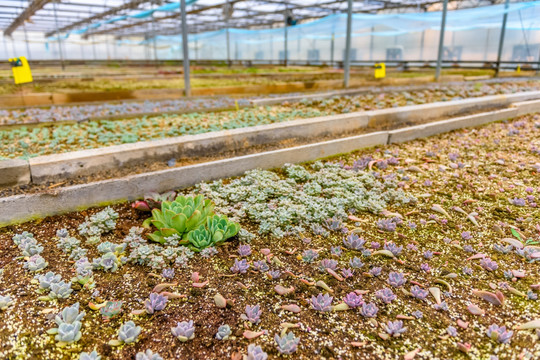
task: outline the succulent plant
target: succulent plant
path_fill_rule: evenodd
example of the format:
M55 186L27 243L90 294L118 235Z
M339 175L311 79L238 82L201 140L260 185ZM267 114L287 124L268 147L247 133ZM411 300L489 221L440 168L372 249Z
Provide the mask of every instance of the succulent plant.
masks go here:
M96 240L99 241L99 237L103 234L108 232L112 230L116 227L116 221L120 215L111 208L108 207L103 210L91 216L84 221L78 228L79 234L87 238L90 243L94 243Z
M281 275L281 271L278 269L268 270L268 276L269 276L273 279L278 279Z
M362 295L357 294L354 292L350 292L343 299L346 304L351 308L355 308L360 306L364 303Z
M121 326L118 332L118 340L113 340L108 343L113 346L117 346L123 344L129 344L135 342L141 331L141 327L135 325L134 321L128 321Z
M76 321L72 323L63 323L59 325L57 333L54 339L59 342L59 346L76 342L83 336L80 330L82 325L80 321Z
M152 292L149 297L150 298L144 301L145 309L148 314L152 314L156 311L160 311L164 309L166 306L166 302L167 304L168 297L163 295Z
M323 223L325 223L324 224L328 230L338 232L342 231L343 227L343 223L342 222L339 218L335 217L327 219L325 219Z
M364 302L361 306L360 312L362 316L366 317L371 318L376 316L378 312L378 307L373 303L366 303Z
M394 219L400 219L398 218L392 218L388 219L384 219L378 220L376 224L379 229L388 232L392 232L396 231L396 230L398 223L399 222Z
M269 270L269 267L265 259L258 261L254 261L253 264L254 269L259 271L261 272L265 272Z
M250 266L247 260L243 259L239 261L238 259L235 259L234 265L229 269L234 273L244 273L248 270Z
M387 333L392 336L394 337L398 337L405 332L406 332L407 328L408 327L403 327L403 321L399 320L395 320L397 321L388 321L386 325L384 326Z
M96 350L93 350L91 353L83 352L79 355L79 360L101 360L101 356L98 354Z
M154 233L149 235L149 239L164 244L165 238L175 234L182 238L179 244L188 244L187 234L192 230L197 228L205 223L207 217L212 216L214 205L210 200L206 199L201 195L194 197L179 196L173 201L163 201L161 204L161 209L156 209L152 210L152 217L146 220L143 224L144 227L149 227L151 223L158 229Z
M349 278L353 277L353 272L352 270L347 268L343 268L341 271L342 276L346 279Z
M307 263L311 263L316 259L318 258L319 254L315 250L309 249L307 250L305 250L302 255L302 260Z
M348 248L352 250L362 250L364 249L364 245L366 241L362 238L360 238L357 234L353 232L343 239L343 244Z
M399 246L392 242L391 242L384 244L384 249L390 251L395 257L399 256L403 249L403 247L401 246Z
M186 342L189 340L193 339L195 336L194 331L195 333L195 328L192 320L191 320L187 322L186 321L180 322L178 322L176 327L172 328L171 329L172 333L176 338L182 342Z
M374 267L369 270L369 274L376 277L380 276L382 272L382 268L380 267Z
M23 246L24 248L26 242L37 243L32 233L25 231L19 234L15 234L12 238L13 242L18 246Z
M42 252L44 248L36 242L29 241L20 245L19 248L22 252L22 256L26 257L30 257L34 255L38 255Z
M262 310L259 305L252 306L248 305L246 305L244 314L241 314L241 318L244 320L249 321L254 324L258 324L260 321L260 317L262 313Z
M336 270L338 263L336 260L332 259L324 259L319 262L319 271L324 272L326 272L327 267L328 268L332 270Z
M50 291L48 295L49 300L50 299L64 299L69 297L73 291L71 287L71 283L66 283L66 282L62 280L62 281L56 283L52 283L50 286Z
M201 256L207 258L211 257L212 256L217 254L218 252L216 248L214 247L209 247L204 249L200 252L200 254Z
M448 326L446 330L446 331L450 336L455 337L458 335L457 330L454 326Z
M397 298L397 296L393 293L391 289L387 288L383 288L383 289L376 291L375 294L376 298L377 298L383 301L384 303L389 304Z
M480 260L480 264L484 269L489 271L493 271L497 270L498 266L498 264L494 261L489 258L484 258Z
M240 256L245 257L251 255L251 249L250 245L246 244L242 245L241 244L238 248L238 252Z
M101 269L107 271L114 272L119 269L118 268L118 267L121 263L117 256L113 253L111 252L107 252L109 253L106 253L100 257L93 260L93 267L96 269Z
M0 295L0 310L4 311L5 310L10 306L13 305L14 301L12 299L10 295L8 295L4 296Z
M117 244L107 241L105 241L97 246L97 249L100 253L105 254L110 252L111 253L115 253L116 255L120 254L124 252L127 246L127 243Z
M509 343L513 335L513 331L507 331L506 327L504 326L499 326L495 324L492 324L487 330L485 334L493 340L494 340L504 344Z
M29 270L34 272L39 271L47 267L48 263L41 255L37 254L32 256L31 256L23 266L25 268Z
M325 294L319 293L316 297L312 295L310 302L313 309L319 311L328 312L332 310L332 305L333 297L332 297L327 294Z
M62 280L61 275L55 273L51 271L50 271L45 274L41 275L36 275L35 278L39 285L41 291L48 290L50 289L51 284L60 282Z
M135 360L163 360L163 359L158 353L154 353L151 349L148 349L144 352L138 352L135 357Z
M405 278L403 273L399 272L391 272L390 274L389 272L388 282L391 286L398 287L399 287L405 284L407 280Z
M175 271L174 268L165 268L167 269L163 269L162 274L163 277L167 279L173 279L175 275Z
M144 196L144 200L136 201L132 203L132 207L137 210L149 212L150 211L161 208L162 201L173 201L176 196L176 192L171 191L162 194L156 193L150 193Z
M251 343L248 347L246 360L267 360L268 356L266 352L264 352L260 346L257 346Z
M216 334L216 338L219 340L226 340L232 334L231 329L229 325L225 324L226 325L221 325L218 329L217 333Z
M422 300L426 299L429 293L428 291L421 288L417 285L413 285L411 288L411 292L412 296L418 299Z
M300 338L295 336L293 332L289 332L281 337L276 334L274 338L277 345L278 351L282 354L290 354L294 353L297 349L298 343L299 345Z
M105 305L101 308L100 309L100 313L106 320L110 320L113 317L117 315L122 311L122 307L123 303L122 301L107 301Z
M356 257L355 257L349 261L349 265L353 268L357 269L363 267L364 265L364 264L360 258Z
M333 257L334 256L340 257L342 254L342 250L340 246L333 246L332 248L331 246L330 253Z
M79 322L83 319L86 314L85 311L79 312L79 302L77 302L71 306L64 308L60 314L56 315L55 319L55 323L59 326L64 323L71 324L76 323L74 322Z
M214 215L207 218L206 225L208 229L213 235L216 245L234 236L238 233L240 229L240 225L236 223L231 221L225 216Z

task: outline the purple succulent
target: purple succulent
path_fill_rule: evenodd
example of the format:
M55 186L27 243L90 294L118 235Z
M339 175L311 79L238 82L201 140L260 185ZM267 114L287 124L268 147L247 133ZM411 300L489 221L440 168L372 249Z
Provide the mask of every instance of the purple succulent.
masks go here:
M178 339L182 342L185 342L194 338L195 334L194 335L195 329L195 328L192 320L191 320L187 322L186 321L180 322L178 322L176 327L172 328L171 329L172 334Z
M331 218L324 220L324 225L328 230L337 232L341 231L343 227L343 223L342 222L339 218L335 217Z
M245 314L241 314L241 318L244 320L249 321L254 324L258 324L261 320L260 319L262 312L259 305L252 306L248 305L246 305L245 312Z
M470 232L469 231L465 231L463 232L462 232L461 236L463 240L468 240L472 239L472 236Z
M380 247L381 246L379 242L373 241L371 243L371 248L375 249L379 249Z
M243 257L247 257L247 256L251 255L251 249L250 245L244 244L246 245L241 245L238 247L238 251L239 255Z
M433 251L428 250L426 251L425 251L423 255L424 257L424 258L428 259L428 260L432 258L434 254Z
M362 295L357 294L354 292L350 292L344 297L344 301L349 307L354 308L361 306L364 303Z
M357 170L356 171L365 169L373 159L371 156L365 156L353 162L353 170Z
M382 269L381 267L374 267L370 269L369 272L372 276L377 277L381 275Z
M376 316L378 311L378 307L373 303L366 303L364 302L360 310L361 315L365 317L372 318Z
M324 259L319 262L319 270L322 272L326 272L326 268L328 268L332 270L336 270L338 264L336 260L330 259Z
M312 296L311 301L310 300L313 309L319 311L328 312L332 310L332 305L333 297L329 296L328 294L324 294L324 295L320 293L320 294L316 296L318 297Z
M382 301L387 304L389 304L397 298L397 296L393 293L391 289L387 288L383 288L383 289L376 291L375 296Z
M275 341L277 345L278 349L281 354L291 354L295 352L299 343L300 339L299 337L295 337L293 332L289 332L287 333L281 337L276 334L274 338Z
M523 207L521 206L526 206L526 202L525 199L519 198L514 198L510 200L510 203L513 205Z
M259 261L254 261L253 264L254 269L255 269L261 272L265 272L269 270L269 267L266 261L267 260L261 260Z
M444 311L449 311L449 308L446 302L447 301L443 301L439 304L434 304L433 307L434 308L437 310Z
M349 265L353 268L359 268L363 267L364 263L362 262L360 258L356 257L355 257L349 261Z
M426 299L429 293L428 291L421 288L417 285L415 285L411 287L411 292L412 296L418 299L422 300Z
M388 280L388 284L395 287L399 287L405 284L407 280L405 278L403 273L399 272L391 272L389 275Z
M474 253L475 252L474 248L470 245L464 245L463 248L463 250L470 253Z
M267 360L268 356L266 352L264 352L260 346L257 346L251 343L248 347L246 360Z
M448 326L448 328L446 330L449 335L453 337L456 337L458 335L457 330L456 328L452 326Z
M430 268L429 264L425 263L422 263L420 267L421 269L422 270L426 272L429 272L431 270L431 266Z
M423 313L421 311L417 310L413 312L412 315L418 319L421 319L423 317Z
M480 264L484 269L489 271L493 271L497 270L498 266L498 264L494 261L489 258L485 258L480 260Z
M505 326L500 327L496 324L492 324L487 330L486 332L487 336L491 338L491 339L505 344L510 342L511 338L513 335L513 331L507 331Z
M174 278L175 272L176 271L172 268L165 268L167 269L163 269L162 274L163 277L167 279L171 279Z
M472 268L471 268L467 266L463 267L462 271L464 274L469 276L473 274L473 272Z
M234 265L229 269L234 273L246 273L250 266L248 262L244 259L239 261L238 259L235 259Z
M394 219L396 218L392 218L388 219L384 219L378 220L376 224L379 229L388 232L392 232L396 231L397 227L397 223Z
M345 238L343 240L344 245L349 249L354 250L363 250L365 242L367 242L362 238L361 238L355 233L351 233Z
M278 279L281 275L281 271L277 269L273 270L268 271L268 275L273 279Z
M407 328L403 326L403 321L399 320L395 320L397 321L388 321L387 325L385 325L385 329L388 334L394 337L399 337L402 333L406 332Z
M153 292L153 293L150 294L149 299L145 300L145 309L148 314L152 314L156 311L160 311L164 309L168 300L168 297L163 295L159 294Z
M345 279L353 277L353 273L351 269L345 268L341 270L341 273L342 275Z
M384 249L389 251L395 256L400 256L398 255L402 252L403 248L402 246L399 246L392 242L390 242L384 245Z

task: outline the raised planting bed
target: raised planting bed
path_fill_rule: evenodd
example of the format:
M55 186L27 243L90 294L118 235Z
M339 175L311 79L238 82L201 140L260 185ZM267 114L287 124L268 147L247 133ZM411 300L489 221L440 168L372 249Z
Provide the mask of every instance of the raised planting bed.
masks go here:
M83 352L98 354L107 359L129 359L148 349L166 359L241 359L243 355L268 354L268 358L415 359L503 359L536 358L540 357L539 270L538 196L540 117L531 114L508 121L399 144L393 144L303 165L288 165L276 170L253 170L238 178L204 183L181 192L189 197L199 195L216 203L212 211L207 204L197 206L211 220L200 230L167 222L179 236L173 236L157 222L141 227L150 214L124 204L52 217L0 229L0 321L0 358L76 359ZM154 205L190 215L183 198L176 201L179 206L156 202L175 198L172 194L134 205L139 209ZM229 217L221 219L224 231L217 231L210 211ZM186 233L189 247L179 244Z
M289 102L270 107L262 106L232 111L209 113L196 113L177 116L172 115L109 121L94 121L72 124L48 124L42 127L28 126L0 128L0 158L30 157L114 145L186 135L198 134L211 131L231 129L282 122L291 120L403 106L461 99L496 94L510 94L521 91L540 90L539 82L516 84L509 83L477 85L413 91L402 91L378 94L362 94L354 96L333 97L326 99ZM246 103L239 101L239 106ZM67 112L66 119L71 112Z

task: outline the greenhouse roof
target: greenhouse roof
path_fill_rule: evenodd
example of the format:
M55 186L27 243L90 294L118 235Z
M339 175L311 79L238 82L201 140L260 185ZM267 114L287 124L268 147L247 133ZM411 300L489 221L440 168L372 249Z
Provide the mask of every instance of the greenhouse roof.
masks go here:
M58 28L60 36L66 37L70 34L77 34L85 37L102 34L110 34L118 37L160 35L171 35L180 33L179 18L179 2L158 0L62 0L58 1L46 0L2 0L0 6L0 29L8 36L17 30L22 30L42 32L49 36L56 36ZM333 14L345 12L347 7L347 0L187 0L188 25L191 33L195 33L218 30L227 27L243 29L270 28L283 25L286 17L299 22L316 19ZM393 11L402 12L439 10L441 1L437 0L366 0L353 2L353 13L373 13ZM505 0L467 0L451 2L450 9L466 8L500 3Z

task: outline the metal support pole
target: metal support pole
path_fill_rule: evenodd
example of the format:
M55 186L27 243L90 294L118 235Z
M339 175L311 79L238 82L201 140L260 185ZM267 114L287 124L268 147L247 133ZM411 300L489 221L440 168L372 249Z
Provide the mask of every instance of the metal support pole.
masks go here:
M153 15L152 16L152 24L153 42L153 48L155 64L156 68L160 67L159 66L158 62L157 47L157 42L156 38L157 32L156 34L155 19Z
M334 55L335 39L335 35L336 34L332 33L331 42L331 56L330 63L331 61L331 66L333 66L334 60Z
M509 5L509 0L505 0L505 12L503 16L503 20L502 25L499 42L498 52L497 56L497 60L496 71L495 76L498 76L500 71L500 65L504 43L505 32L506 30L506 26L508 14L506 11L508 9Z
M57 37L59 52L61 60L61 66L62 70L65 70L64 60L63 56L62 45L60 37L58 22L57 13L57 9L56 0L53 4L53 9L54 13L55 23Z
M288 59L288 28L287 30L288 25L286 21L285 20L284 35L284 66L287 67Z
M227 61L228 67L231 67L230 48L230 37L228 25L228 21L227 19L226 26L226 51Z
M447 10L448 0L444 0L443 3L443 7L441 23L440 34L439 44L438 51L437 64L435 76L435 81L438 81L440 77L441 72L442 60L444 44L444 37L446 21Z
M423 30L421 35L420 50L420 60L423 60L424 48L425 34L425 30Z
M27 59L30 60L31 56L31 54L28 40L26 27L25 25L23 26L25 39L27 54Z
M184 92L185 96L191 96L190 81L190 67L189 63L188 40L188 32L186 10L186 0L181 0L181 5L180 9L181 13L182 39L183 57L184 79Z
M349 87L350 73L350 63L351 43L352 21L352 6L353 8L352 0L348 0L347 19L347 27L345 52L344 67L344 87L347 88Z
M372 61L373 59L373 43L374 38L373 34L374 30L374 26L371 27L370 38L370 55L369 60Z

